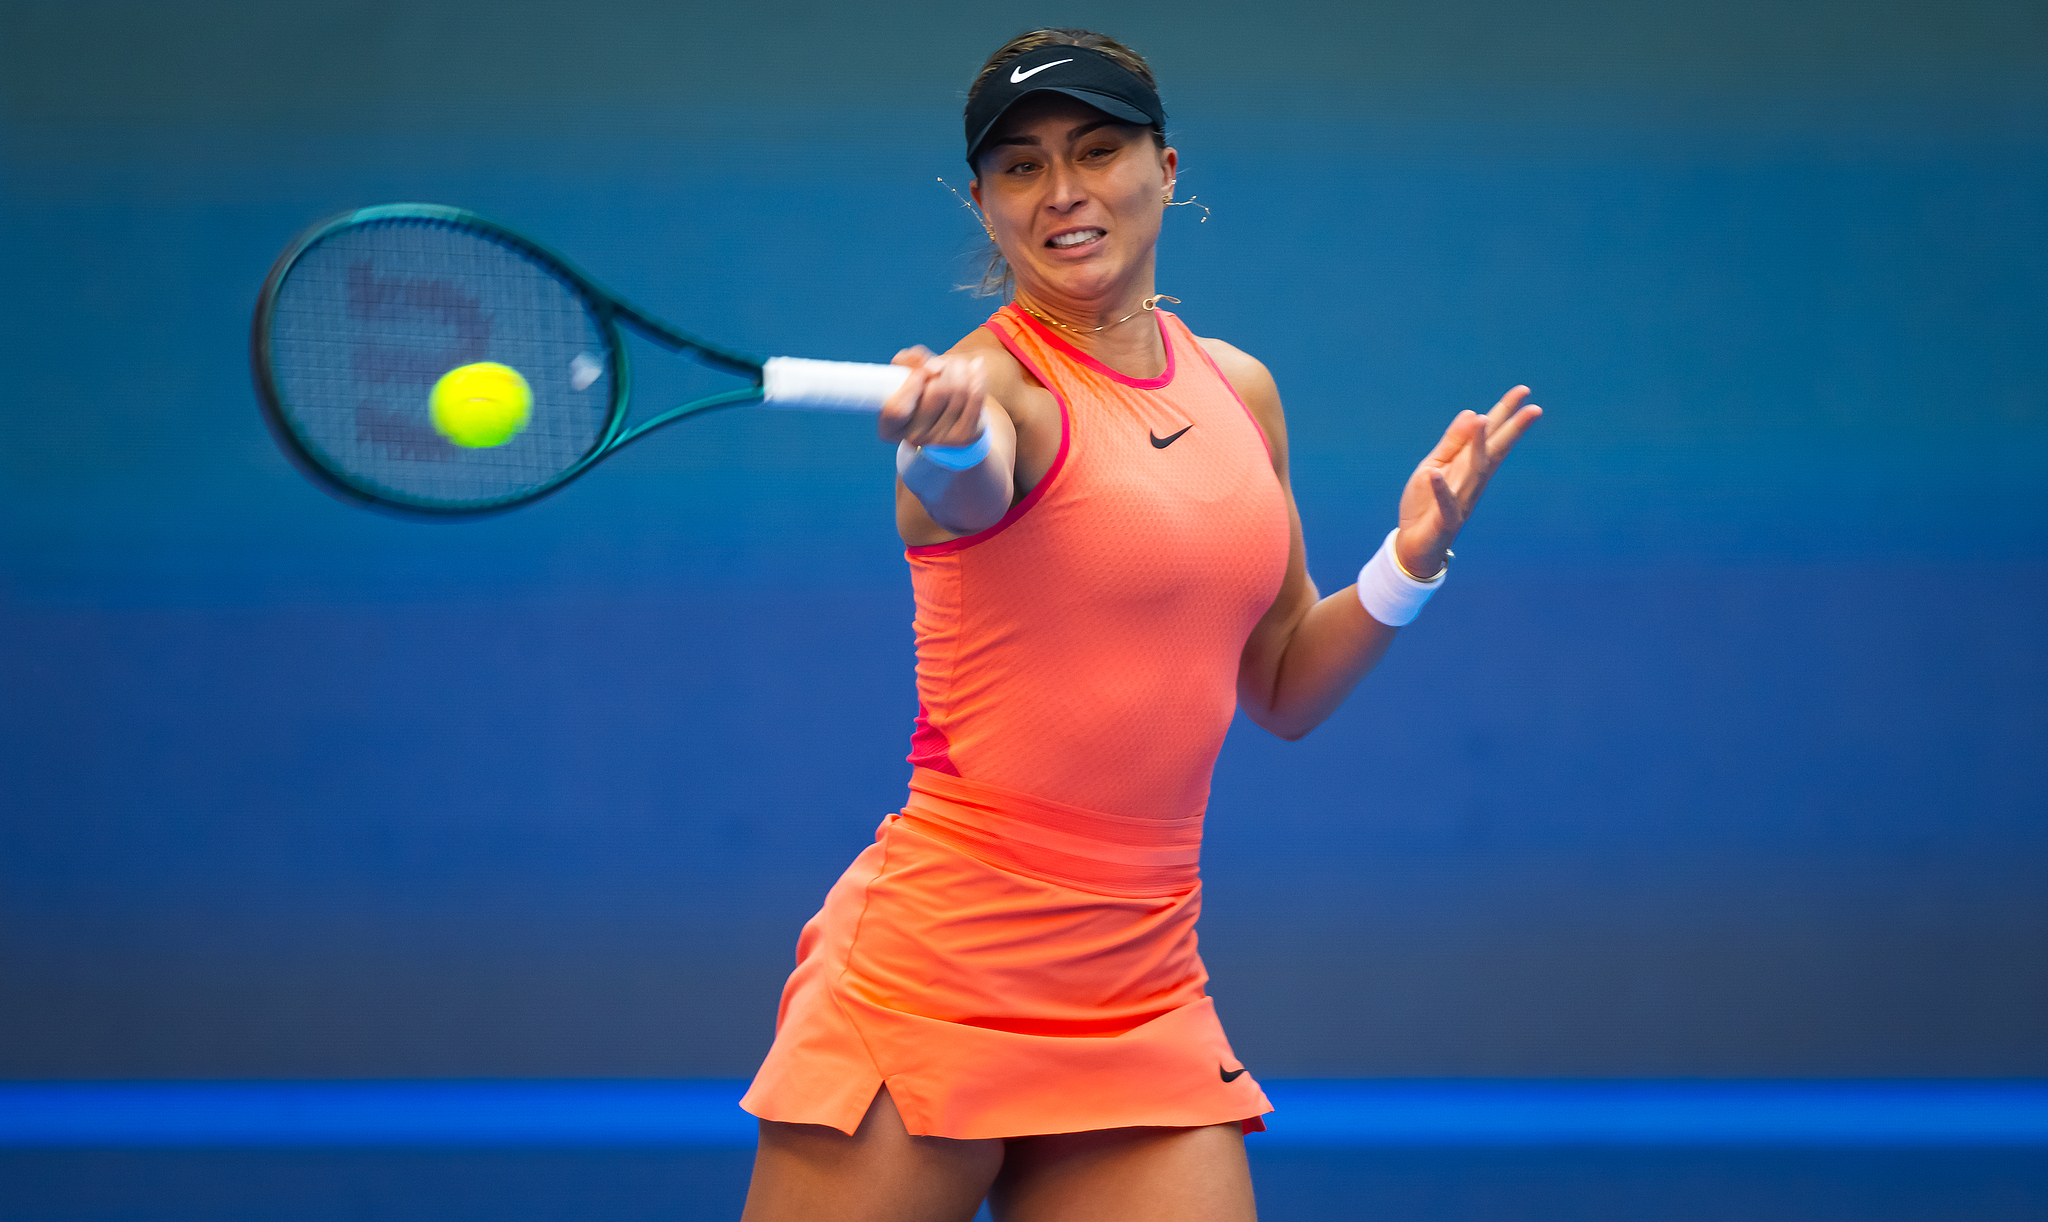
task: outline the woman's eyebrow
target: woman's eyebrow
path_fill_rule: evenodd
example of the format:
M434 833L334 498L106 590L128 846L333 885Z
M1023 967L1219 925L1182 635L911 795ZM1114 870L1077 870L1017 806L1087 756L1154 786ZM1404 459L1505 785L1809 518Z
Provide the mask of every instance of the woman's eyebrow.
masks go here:
M1106 126L1132 126L1118 119L1105 117L1083 124L1069 131L1066 137L1067 141L1074 141L1099 128ZM988 142L988 147L1014 145L1037 146L1043 142L1035 135L1027 133L1019 133L1014 135L995 138Z

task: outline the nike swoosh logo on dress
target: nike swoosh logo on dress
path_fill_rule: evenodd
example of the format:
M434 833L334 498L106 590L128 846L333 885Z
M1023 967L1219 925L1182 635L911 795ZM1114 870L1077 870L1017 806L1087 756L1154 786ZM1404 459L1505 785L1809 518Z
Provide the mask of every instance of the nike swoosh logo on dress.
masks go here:
M1066 59L1041 65L1027 71L1021 71L1014 67L1009 79L1012 84L1019 83L1037 73L1061 64L1075 62L1071 59Z
M1243 1066L1234 1071L1226 1071L1219 1064L1219 1075L1224 1083L1230 1083L1247 1071Z
M1163 439L1152 433L1148 430L1148 436L1154 448L1163 449L1170 445L1193 427L1191 425Z

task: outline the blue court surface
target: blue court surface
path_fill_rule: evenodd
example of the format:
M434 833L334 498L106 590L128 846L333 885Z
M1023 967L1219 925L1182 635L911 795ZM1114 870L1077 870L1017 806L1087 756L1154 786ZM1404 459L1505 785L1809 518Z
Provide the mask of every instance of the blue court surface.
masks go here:
M1973 1147L2048 1148L2048 1082L1397 1082L1283 1081L1266 1086L1276 1106L1267 1132L1250 1138L1256 1149L1491 1147ZM16 1148L543 1147L678 1147L694 1149L752 1149L755 1122L737 1107L744 1082L576 1082L22 1083L0 1086L0 1146Z
M1275 1081L1270 1131L1248 1138L1266 1219L1377 1217L1451 1219L2012 1219L2048 1217L2048 1082L1371 1082ZM0 1219L555 1218L735 1218L743 1196L754 1125L735 1105L742 1082L348 1082L18 1083L0 1087Z

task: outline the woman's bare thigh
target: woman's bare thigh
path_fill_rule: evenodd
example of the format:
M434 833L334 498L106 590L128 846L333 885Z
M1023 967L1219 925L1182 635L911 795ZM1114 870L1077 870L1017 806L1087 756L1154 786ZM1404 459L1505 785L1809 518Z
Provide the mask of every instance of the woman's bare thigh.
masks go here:
M1011 1139L989 1198L993 1215L1000 1222L1255 1222L1256 1212L1241 1128L1234 1123L1196 1128L1129 1128Z
M743 1222L970 1222L1005 1160L1002 1140L971 1141L909 1135L885 1087L879 1093L853 1137L826 1126L763 1121Z

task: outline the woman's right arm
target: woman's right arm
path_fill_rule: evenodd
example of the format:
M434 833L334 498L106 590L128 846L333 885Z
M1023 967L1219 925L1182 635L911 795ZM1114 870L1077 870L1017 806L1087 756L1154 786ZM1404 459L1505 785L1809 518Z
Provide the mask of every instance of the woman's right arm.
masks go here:
M954 354L935 356L921 346L899 352L892 363L913 371L881 410L877 430L883 439L898 442L897 471L906 497L899 493L898 524L906 543L918 544L942 541L932 535L959 537L993 526L1011 507L1015 490L1016 431L1008 414L987 392L988 379L983 357Z

